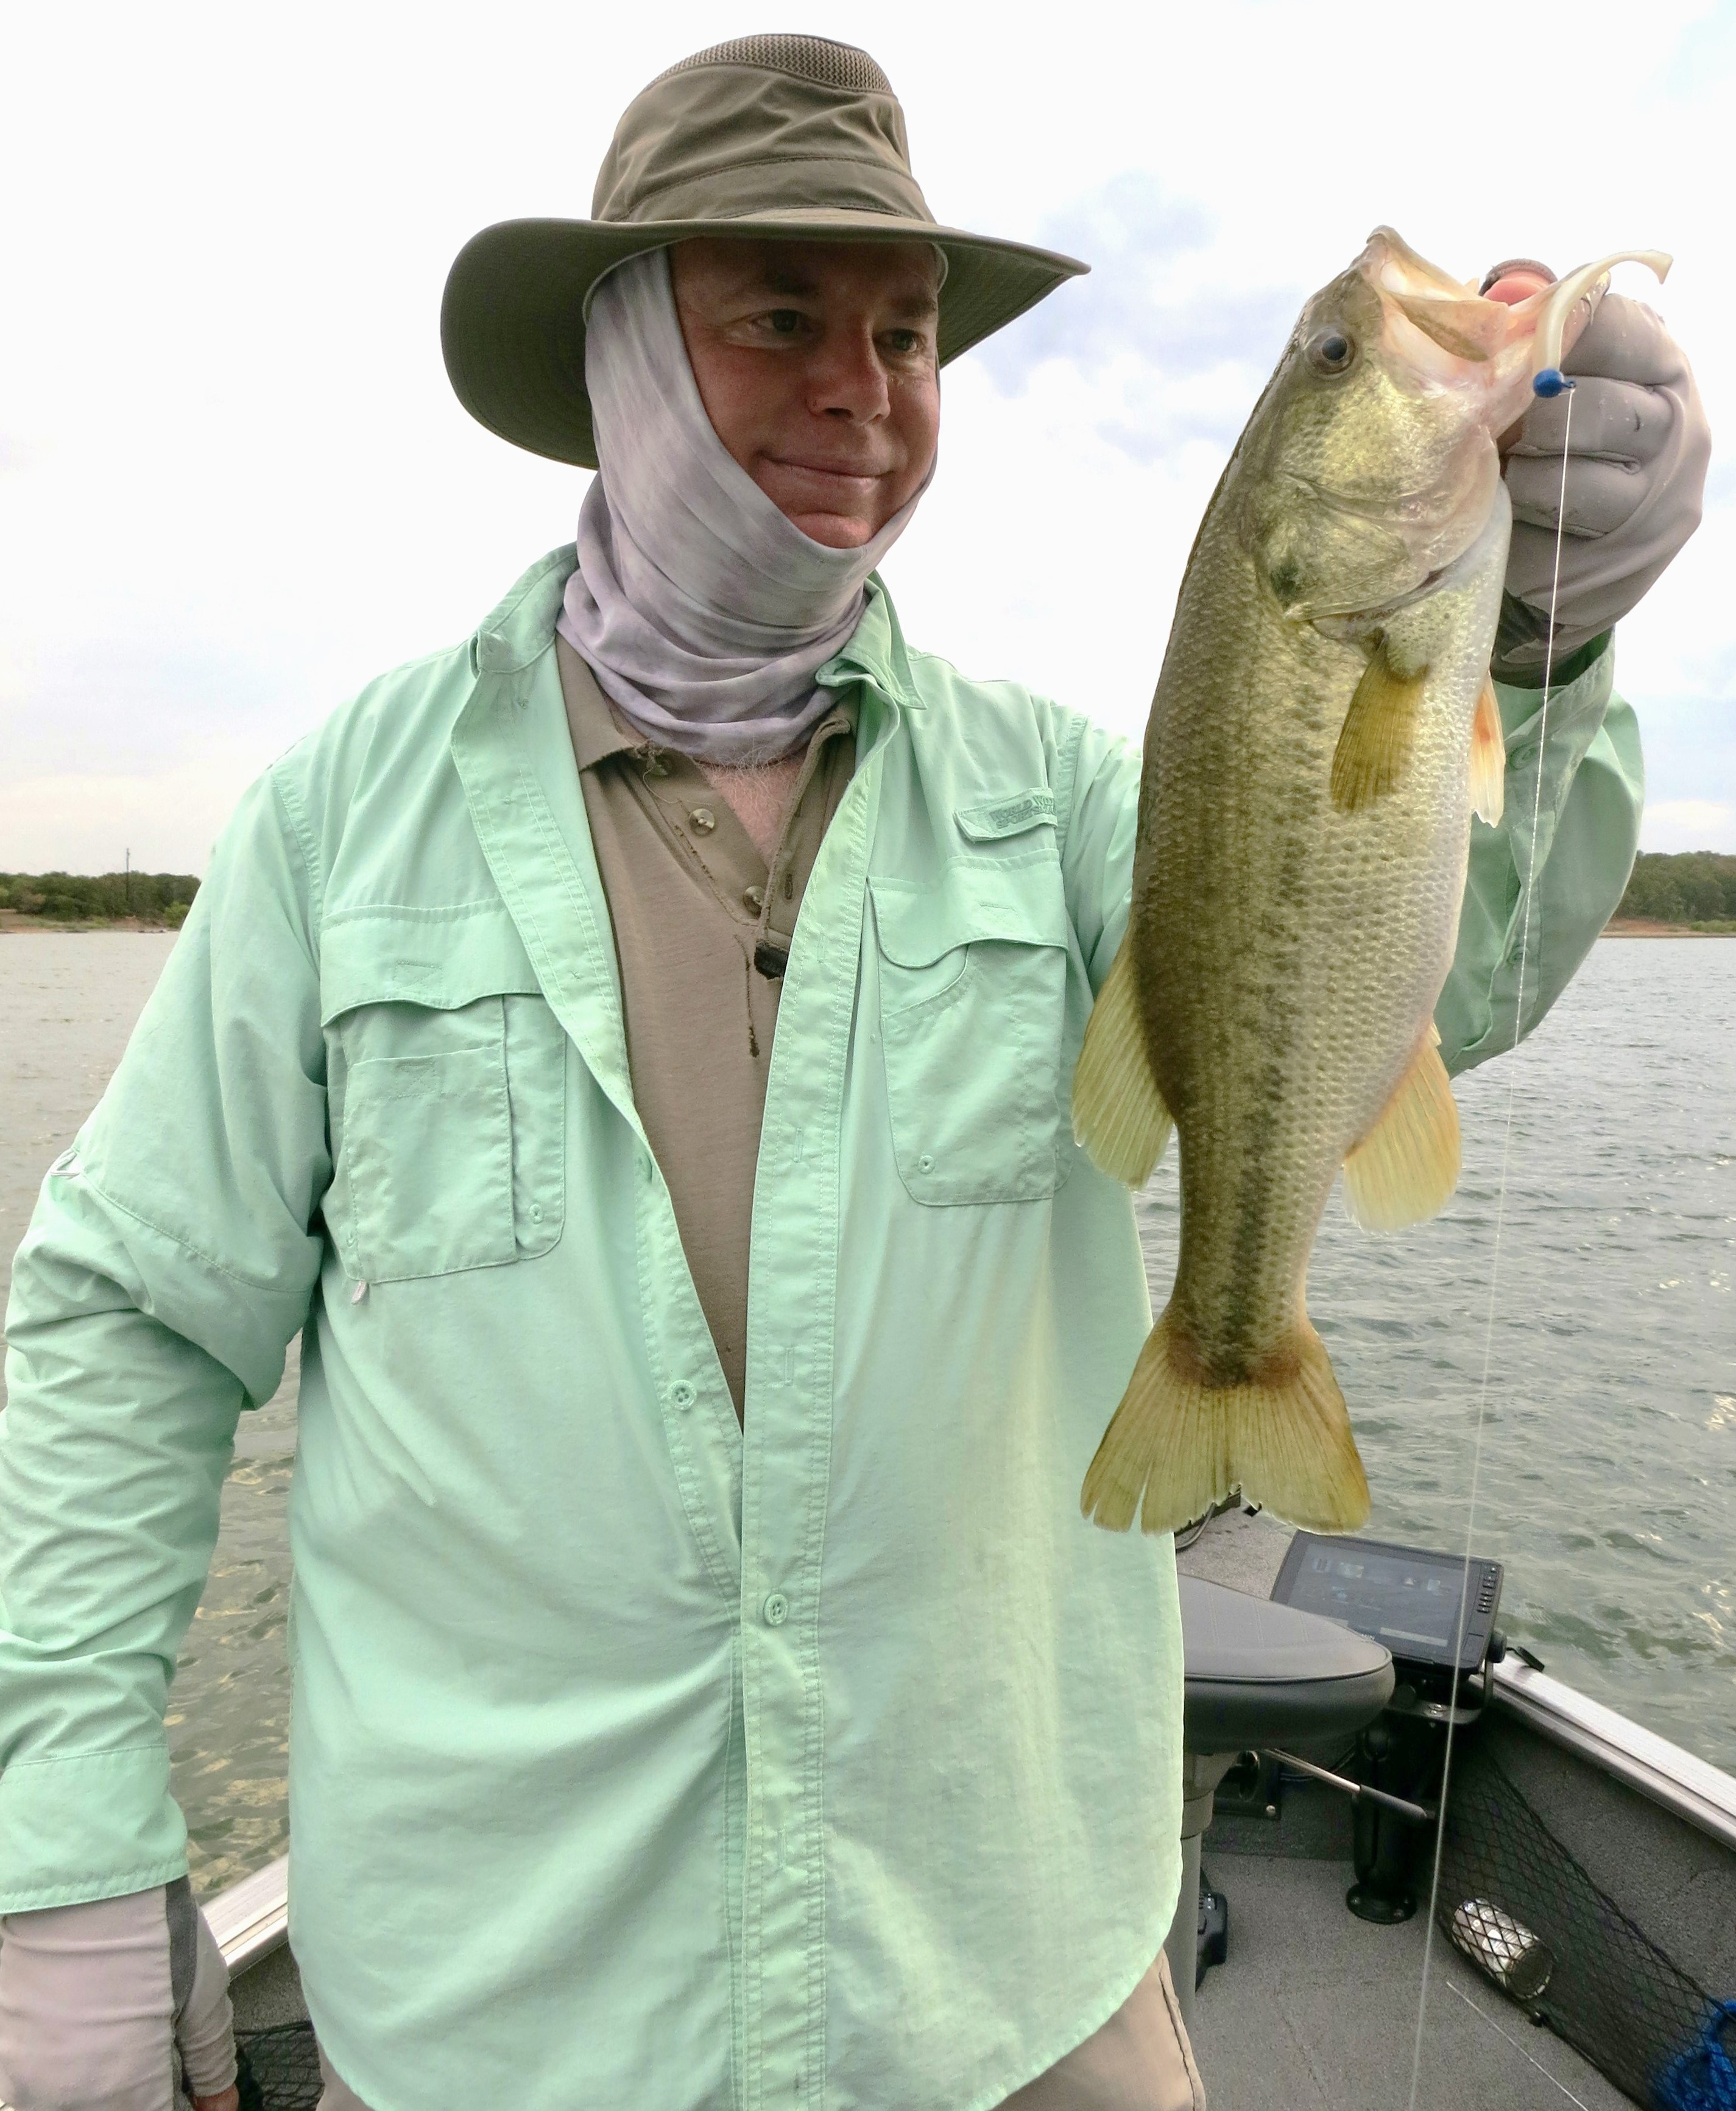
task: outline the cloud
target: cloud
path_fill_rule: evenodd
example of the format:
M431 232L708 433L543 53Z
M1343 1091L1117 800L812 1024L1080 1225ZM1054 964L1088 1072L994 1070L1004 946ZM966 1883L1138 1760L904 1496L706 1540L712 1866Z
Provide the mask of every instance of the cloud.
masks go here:
M1211 217L1198 202L1170 192L1149 173L1125 170L1043 223L1040 243L1092 263L1091 275L1070 283L977 351L975 360L1004 393L1019 395L1051 364L1070 368L1073 383L1093 397L1092 425L1103 441L1143 465L1173 455L1202 438L1228 452L1281 347L1305 293L1295 285L1226 285L1214 279L1230 261Z
M153 774L71 772L0 783L0 838L7 870L98 873L120 869L129 851L134 869L203 873L209 852L241 792L269 759L234 743Z
M248 651L246 640L175 636L170 624L147 615L132 629L52 639L33 652L29 669L12 671L0 660L0 733L11 778L57 779L97 765L102 772L152 776L229 740L239 725L248 729L264 764L299 732L281 665Z
M1668 60L1659 70L1658 84L1666 95L1691 102L1720 95L1736 69L1736 7L1718 3L1699 19L1688 24L1677 38Z
M1727 852L1736 851L1736 804L1706 800L1685 799L1647 804L1642 829L1642 848L1648 851L1661 852L1710 850Z

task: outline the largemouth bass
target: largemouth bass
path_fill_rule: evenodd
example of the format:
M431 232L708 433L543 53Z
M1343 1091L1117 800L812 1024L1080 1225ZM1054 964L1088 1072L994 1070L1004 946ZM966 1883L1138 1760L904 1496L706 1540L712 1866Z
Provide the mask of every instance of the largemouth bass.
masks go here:
M1146 736L1129 929L1093 1011L1073 1086L1075 1131L1100 1166L1136 1186L1151 1175L1173 1124L1180 1141L1181 1242L1175 1285L1084 1480L1081 1508L1110 1528L1175 1529L1233 1491L1313 1529L1353 1530L1367 1519L1370 1495L1341 1389L1304 1305L1307 1263L1328 1196L1342 1167L1350 1210L1366 1228L1396 1228L1432 1216L1453 1192L1460 1167L1459 1121L1431 1019L1454 952L1473 810L1492 824L1502 813L1505 742L1488 670L1505 574L1511 516L1496 441L1529 406L1534 371L1559 361L1564 320L1620 257L1588 266L1516 308L1478 297L1379 229L1353 266L1311 299L1207 510L1184 580ZM1661 275L1668 258L1633 252Z

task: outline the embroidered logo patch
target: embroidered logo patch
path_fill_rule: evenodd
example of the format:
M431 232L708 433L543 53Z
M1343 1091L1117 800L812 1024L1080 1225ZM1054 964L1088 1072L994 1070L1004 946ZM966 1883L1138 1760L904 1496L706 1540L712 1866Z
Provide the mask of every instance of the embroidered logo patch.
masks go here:
M1056 817L1055 796L1047 789L1034 788L1000 801L958 811L955 818L967 837L973 841L990 841L1012 835L1041 824L1052 824Z

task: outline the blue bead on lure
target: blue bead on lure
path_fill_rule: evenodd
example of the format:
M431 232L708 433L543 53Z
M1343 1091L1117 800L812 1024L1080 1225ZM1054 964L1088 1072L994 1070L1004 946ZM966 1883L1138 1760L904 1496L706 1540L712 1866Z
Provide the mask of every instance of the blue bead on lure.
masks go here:
M1573 388L1575 384L1557 367L1549 365L1534 375L1532 385L1534 395L1543 398L1554 398Z

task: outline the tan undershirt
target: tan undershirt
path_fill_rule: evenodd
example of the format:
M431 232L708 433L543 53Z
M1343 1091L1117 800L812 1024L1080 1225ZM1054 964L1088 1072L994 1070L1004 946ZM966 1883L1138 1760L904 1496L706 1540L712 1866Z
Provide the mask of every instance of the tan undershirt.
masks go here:
M848 706L833 710L814 730L796 774L770 859L762 854L724 793L690 757L653 747L617 720L582 658L557 636L557 665L590 828L613 925L634 1096L650 1146L667 1183L684 1251L738 1416L743 1413L752 1201L781 980L802 897L825 831L854 771L854 719Z
M856 727L848 706L832 711L811 736L768 860L730 806L725 792L691 759L652 747L618 721L582 658L557 634L557 661L585 805L614 930L634 1095L648 1138L669 1187L683 1246L738 1416L743 1414L752 1201L781 979L760 971L786 960L801 902L824 835L854 771ZM1090 2038L1007 2100L1002 2111L1203 2111L1204 2100L1161 1956L1121 2008ZM324 2111L367 2111L330 2074ZM760 834L772 787L762 783L753 820Z

